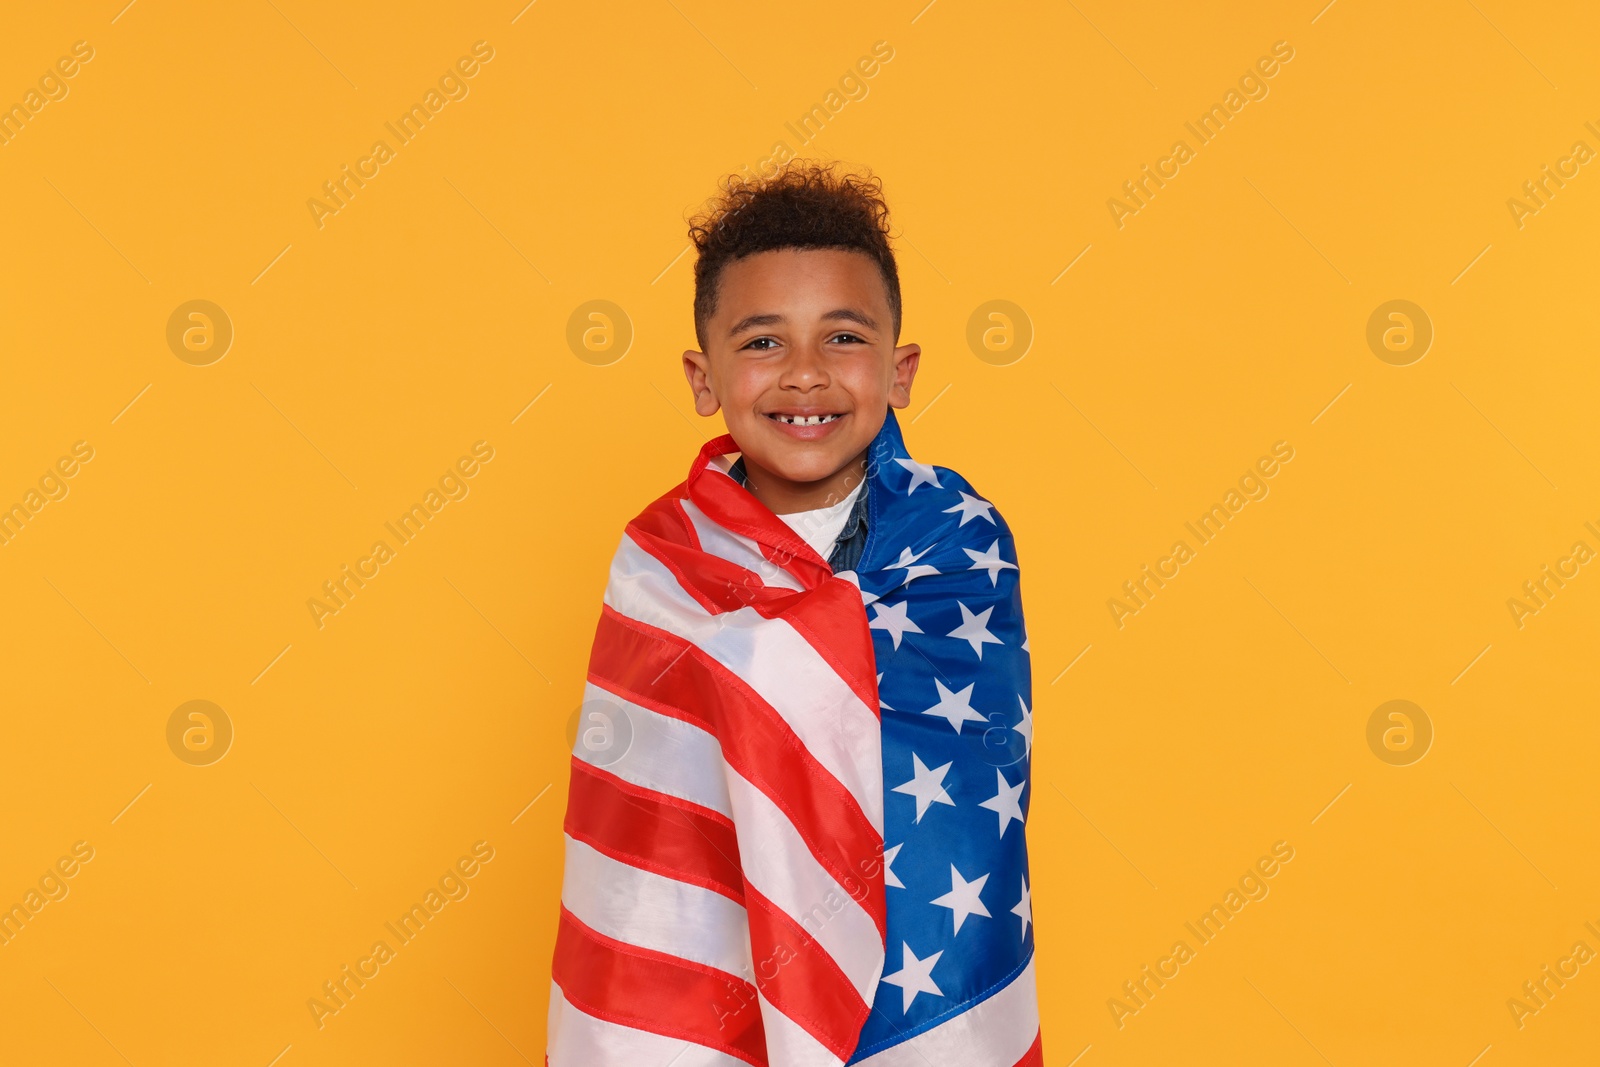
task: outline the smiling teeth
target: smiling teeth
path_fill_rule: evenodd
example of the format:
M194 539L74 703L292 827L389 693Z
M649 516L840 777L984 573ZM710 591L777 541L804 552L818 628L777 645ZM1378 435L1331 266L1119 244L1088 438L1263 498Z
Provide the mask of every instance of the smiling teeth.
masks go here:
M796 426L812 426L821 425L835 420L840 416L835 414L808 416L796 416L780 414L773 416L777 421Z

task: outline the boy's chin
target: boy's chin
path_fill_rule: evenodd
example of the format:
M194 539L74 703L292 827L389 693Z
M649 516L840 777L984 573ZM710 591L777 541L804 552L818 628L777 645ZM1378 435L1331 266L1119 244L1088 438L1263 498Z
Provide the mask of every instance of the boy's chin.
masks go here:
M835 476L857 459L863 448L841 449L836 446L826 448L796 449L791 445L787 455L775 456L770 454L751 457L763 468L795 485L807 485L825 481Z

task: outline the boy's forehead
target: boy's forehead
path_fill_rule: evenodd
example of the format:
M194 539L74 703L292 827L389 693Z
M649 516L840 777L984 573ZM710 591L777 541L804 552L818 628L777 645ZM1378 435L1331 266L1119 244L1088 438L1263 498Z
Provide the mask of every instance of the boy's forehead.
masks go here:
M886 313L888 308L888 292L875 259L863 252L846 249L782 249L755 253L730 262L720 274L716 318L737 321L750 312L780 310L785 306L862 306Z

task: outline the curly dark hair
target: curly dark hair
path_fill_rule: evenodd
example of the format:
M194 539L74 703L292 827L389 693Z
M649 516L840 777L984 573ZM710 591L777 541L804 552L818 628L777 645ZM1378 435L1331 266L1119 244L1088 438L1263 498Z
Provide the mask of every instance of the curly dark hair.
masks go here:
M728 264L751 254L777 249L836 249L863 252L876 262L887 291L896 342L901 329L902 303L896 260L889 243L889 218L881 181L866 171L836 173L835 164L805 160L791 160L769 179L730 175L721 184L721 193L689 222L689 235L696 249L694 316L697 340L704 351L706 323L716 310L718 276Z

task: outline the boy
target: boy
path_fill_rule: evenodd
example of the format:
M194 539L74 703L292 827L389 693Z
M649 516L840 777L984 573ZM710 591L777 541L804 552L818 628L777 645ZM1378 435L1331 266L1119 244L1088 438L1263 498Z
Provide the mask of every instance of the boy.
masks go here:
M566 822L566 866L550 1003L548 1061L553 1067L872 1064L876 1067L1042 1067L1024 822L1030 801L1031 679L1013 539L1000 514L955 472L911 459L892 409L907 408L921 348L899 342L901 299L885 204L877 181L798 161L768 180L734 180L689 231L697 247L695 322L699 348L682 356L698 414L723 413L728 433L703 447L687 478L630 522L614 560L590 663L584 723L574 750Z

